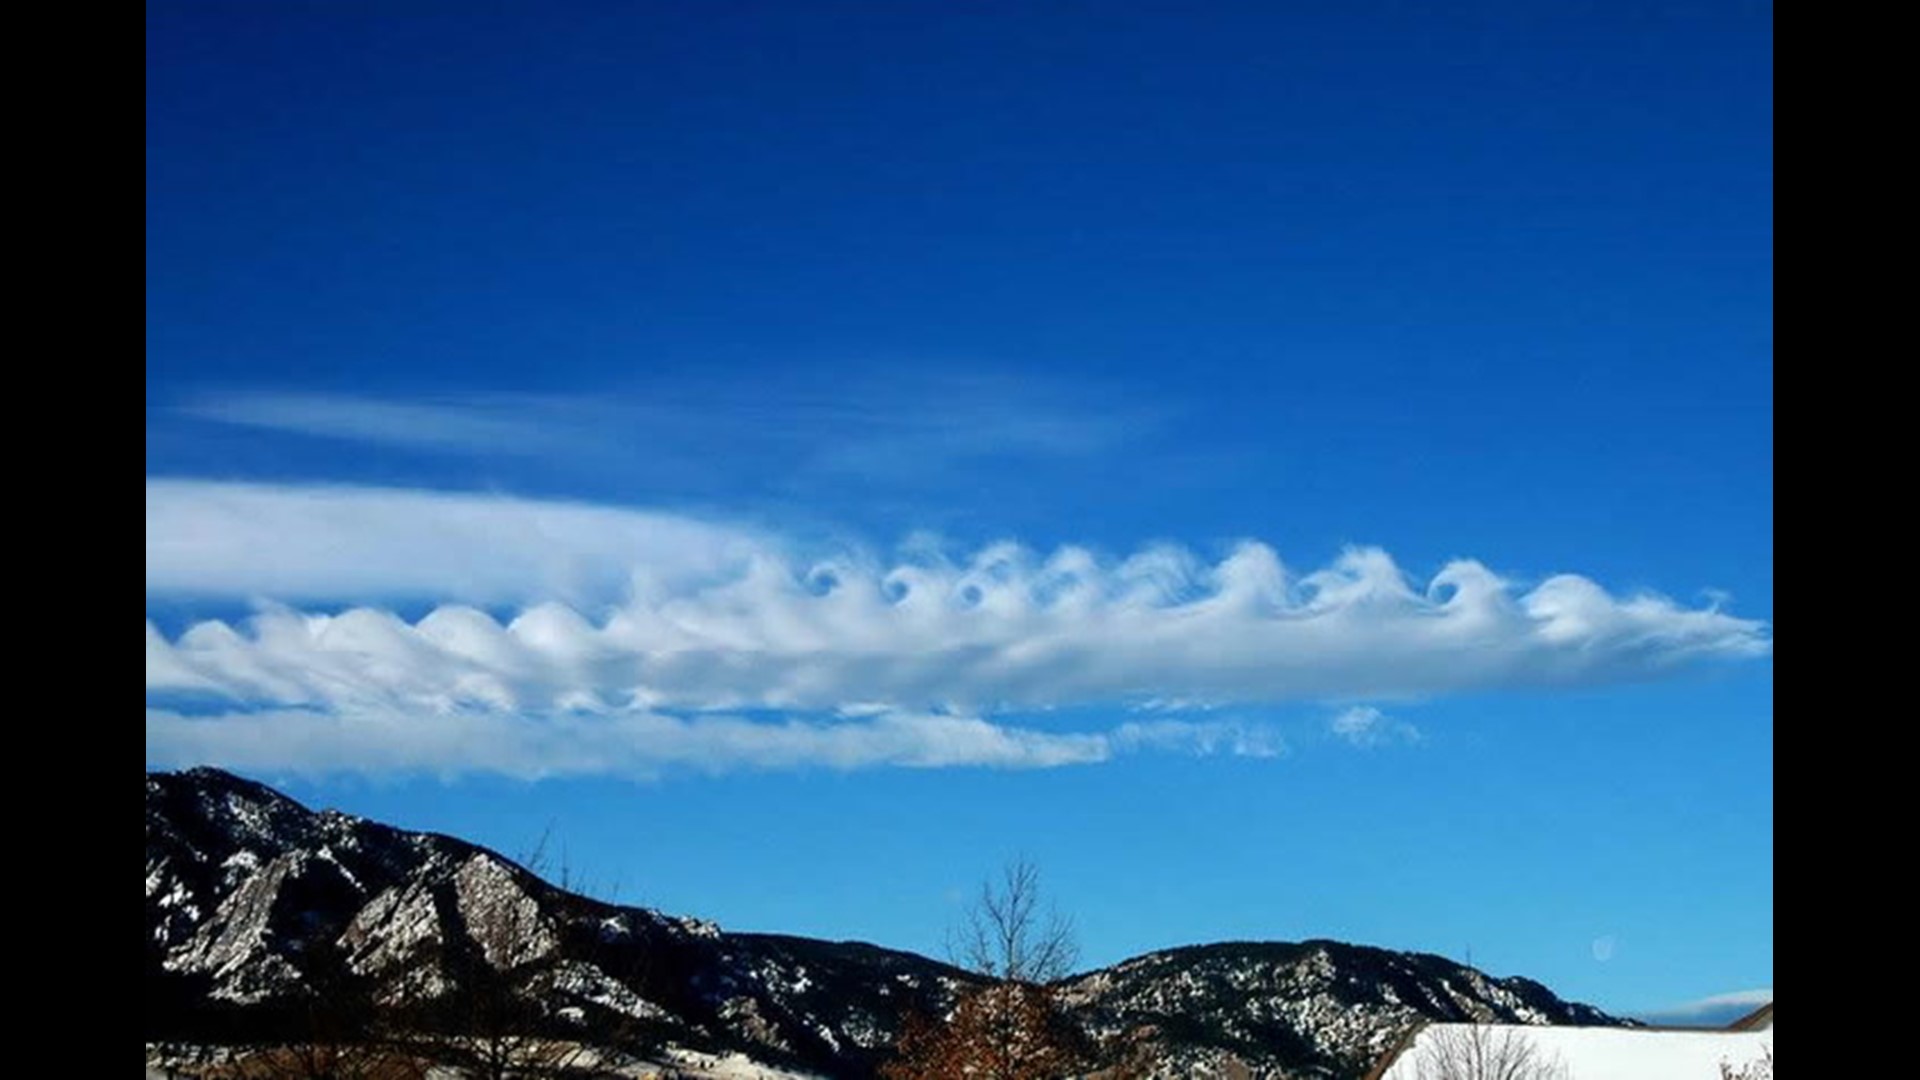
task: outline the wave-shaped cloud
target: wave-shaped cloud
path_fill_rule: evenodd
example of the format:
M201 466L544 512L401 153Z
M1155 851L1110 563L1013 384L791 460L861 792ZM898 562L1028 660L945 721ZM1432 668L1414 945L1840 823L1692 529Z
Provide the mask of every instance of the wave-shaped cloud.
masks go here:
M888 714L973 716L1070 706L1181 701L1214 705L1399 697L1651 678L1698 661L1763 656L1771 646L1766 624L1649 595L1618 598L1586 578L1562 573L1523 589L1470 559L1451 562L1423 583L1410 579L1383 550L1356 547L1327 567L1296 575L1264 544L1248 541L1212 564L1179 547L1155 547L1115 560L1072 546L1045 555L1005 542L960 559L926 548L888 561L851 548L804 560L767 536L672 514L429 492L150 481L148 492L148 590L303 600L435 595L448 601L411 622L375 603L322 612L265 602L245 621L200 621L171 638L147 624L148 694L183 695L247 708L371 715L628 717L606 730L669 743L658 713L769 709L819 718L815 754L833 760L845 721L822 719L857 707ZM471 604L518 600L515 615L497 617ZM894 749L853 758L911 764L912 754Z

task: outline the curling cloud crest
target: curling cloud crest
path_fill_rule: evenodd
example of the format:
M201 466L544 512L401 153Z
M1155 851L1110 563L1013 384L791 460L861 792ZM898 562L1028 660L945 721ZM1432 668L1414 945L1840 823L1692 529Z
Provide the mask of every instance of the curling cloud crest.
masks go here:
M1766 624L1653 596L1616 597L1586 578L1563 574L1522 589L1471 560L1453 561L1424 583L1410 579L1383 550L1356 547L1325 568L1296 574L1267 545L1246 541L1215 563L1170 546L1111 560L1074 546L1043 554L1006 542L958 559L926 550L886 560L852 549L802 559L766 537L669 514L435 493L150 482L148 494L148 591L267 597L245 621L200 621L170 638L148 621L148 697L190 699L235 710L228 723L308 729L308 737L342 747L348 717L440 716L420 739L470 723L493 739L584 745L632 739L657 747L728 744L734 721L669 716L765 708L814 718L807 723L760 725L741 761L769 766L788 757L846 764L1067 763L1155 745L1140 726L1078 738L1002 728L974 718L1013 711L1173 700L1219 705L1397 697L1652 678L1694 662L1760 656L1771 647ZM447 600L413 621L373 602L316 611L312 602L384 596ZM175 743L217 730L213 719L149 713L150 748L157 728ZM1258 753L1258 745L1169 720L1182 747ZM962 734L978 739L951 760L937 747ZM498 617L472 604L516 602ZM880 719L845 720L856 707Z

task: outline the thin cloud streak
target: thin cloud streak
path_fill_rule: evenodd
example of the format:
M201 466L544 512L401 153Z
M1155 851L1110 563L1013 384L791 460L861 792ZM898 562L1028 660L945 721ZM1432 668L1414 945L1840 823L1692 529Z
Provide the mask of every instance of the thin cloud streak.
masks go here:
M802 486L857 477L874 482L909 482L963 463L990 460L1087 459L1158 426L1165 409L1128 401L1116 392L1083 385L1049 386L1030 377L1014 378L984 370L933 375L870 367L813 370L756 382L752 388L688 378L593 395L473 393L403 398L280 390L203 391L172 405L168 412L189 420L408 451L477 458L543 458L566 464L618 462L624 473L663 479L737 473L760 484L775 476Z
M542 455L563 447L568 440L556 438L553 427L526 419L523 411L475 400L400 401L337 394L249 391L195 397L176 407L177 413L198 419L294 434L419 449L472 453Z
M1000 725L976 717L900 713L826 721L759 722L725 716L677 717L643 711L612 714L566 714L538 719L477 710L425 713L388 710L275 710L200 716L149 708L146 720L148 762L169 767L206 763L316 775L339 773L494 773L525 779L592 774L647 780L678 771L706 773L809 769L849 771L881 767L1039 769L1103 763L1120 755L1145 752L1266 757L1279 753L1278 739L1251 728L1213 723L1161 723L1148 733L1127 724L1112 732L1057 733Z

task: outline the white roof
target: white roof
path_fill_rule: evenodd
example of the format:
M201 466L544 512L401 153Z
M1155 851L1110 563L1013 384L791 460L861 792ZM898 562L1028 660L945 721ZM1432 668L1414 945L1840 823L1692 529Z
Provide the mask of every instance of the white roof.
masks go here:
M1563 1062L1567 1080L1717 1080L1723 1061L1737 1070L1773 1048L1773 1031L1687 1030L1443 1023L1426 1025L1382 1075L1380 1080L1422 1080L1421 1063L1428 1063L1427 1077L1439 1075L1431 1065L1447 1043L1480 1036L1496 1048L1503 1039L1526 1040L1542 1060Z

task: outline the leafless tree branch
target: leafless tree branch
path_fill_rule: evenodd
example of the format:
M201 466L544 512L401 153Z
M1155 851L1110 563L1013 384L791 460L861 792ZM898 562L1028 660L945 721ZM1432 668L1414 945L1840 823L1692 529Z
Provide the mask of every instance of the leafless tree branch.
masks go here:
M1483 1024L1437 1026L1418 1041L1414 1059L1416 1080L1569 1080L1568 1068L1558 1056L1543 1050L1533 1040L1508 1027Z
M998 879L983 882L979 894L948 943L953 962L990 979L1044 985L1068 974L1079 956L1072 921L1051 907L1042 910L1038 867L1023 856L1004 865Z

